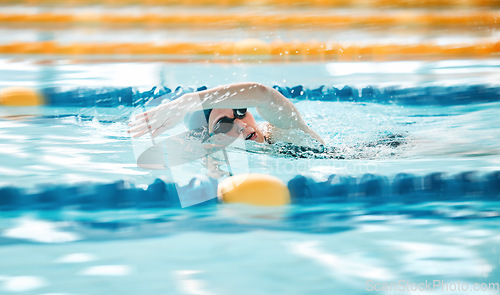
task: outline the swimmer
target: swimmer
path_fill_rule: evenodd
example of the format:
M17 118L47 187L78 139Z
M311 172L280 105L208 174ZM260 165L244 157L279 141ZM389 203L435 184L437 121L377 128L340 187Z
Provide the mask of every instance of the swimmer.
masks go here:
M224 135L235 138L239 137L253 142L271 144L282 141L301 146L325 146L322 138L308 126L292 102L275 89L258 83L247 82L222 86L198 92L185 94L179 98L160 105L146 112L135 116L133 121L129 125L129 133L134 137L139 137L148 133L154 138L184 121L190 130L205 130L202 136L204 140L217 136ZM257 124L254 117L247 108L255 107L257 111L267 123ZM202 120L193 118L193 114L199 113L203 108Z

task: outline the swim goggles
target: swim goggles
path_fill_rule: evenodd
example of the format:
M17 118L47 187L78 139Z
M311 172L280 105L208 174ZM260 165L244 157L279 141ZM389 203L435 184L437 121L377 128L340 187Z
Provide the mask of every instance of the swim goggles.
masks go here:
M241 119L245 117L247 111L246 107L242 109L233 109L233 112L234 118L230 118L226 116L223 117L217 121L213 128L213 132L208 135L210 136L222 133L227 133L231 131L234 125L234 121L237 119Z

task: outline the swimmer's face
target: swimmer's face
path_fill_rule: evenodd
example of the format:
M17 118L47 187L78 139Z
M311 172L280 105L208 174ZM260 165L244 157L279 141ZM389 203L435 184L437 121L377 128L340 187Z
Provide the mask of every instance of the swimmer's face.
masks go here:
M233 125L230 131L224 134L233 137L238 137L242 136L243 139L255 141L260 143L264 142L264 135L258 127L254 117L248 110L242 119L237 118L233 121ZM214 128L221 119L225 117L232 119L235 117L232 109L213 109L210 114L209 121L209 131L210 133L214 131Z

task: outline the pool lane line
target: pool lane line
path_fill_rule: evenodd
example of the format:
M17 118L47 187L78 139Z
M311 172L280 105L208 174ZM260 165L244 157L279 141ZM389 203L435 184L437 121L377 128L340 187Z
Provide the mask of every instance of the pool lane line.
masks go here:
M275 85L272 87L286 97L297 101L304 100L339 102L354 102L405 105L423 105L427 106L480 104L500 102L500 86L484 84L473 84L471 85L439 86L401 86L381 87L371 86L361 87L325 85L315 88L299 85L290 87L281 85ZM147 91L140 91L132 87L118 88L105 87L101 88L87 88L77 87L68 90L55 87L50 87L41 89L26 87L7 87L0 89L0 105L7 106L31 106L42 105L66 107L106 107L127 106L142 107L143 112L147 111L145 107L148 101L161 97L166 100L172 100L184 94L204 90L205 86L195 88L179 86L171 89L163 85L160 91L155 91L156 87Z
M301 205L335 204L349 202L357 202L371 205L395 203L400 204L414 204L434 202L449 202L453 203L466 201L471 202L487 201L498 202L500 198L500 171L468 171L449 174L438 172L421 175L399 173L390 177L382 175L367 174L356 176L331 174L326 181L319 181L311 177L297 175L287 183L286 187L290 194L292 204ZM53 210L69 209L86 211L103 210L167 208L181 208L178 191L174 182L157 179L145 189L137 187L132 183L121 180L110 183L55 184L39 186L39 190L27 190L21 186L8 186L0 187L0 211ZM218 180L205 176L198 176L181 188L186 193L214 197L196 206L214 205L220 202L217 200ZM488 216L478 216L482 218L500 218L498 212L493 212ZM447 218L468 219L475 216L452 216Z
M195 13L191 12L171 14L145 13L135 14L113 13L108 12L100 13L83 13L76 10L72 12L5 13L0 13L0 21L4 26L20 24L24 27L50 24L57 25L107 25L113 27L162 26L176 27L180 26L191 27L247 28L298 27L334 28L407 26L414 28L441 28L458 29L483 27L492 29L500 27L500 11L469 11L465 10L455 11L434 12L408 11L384 13L385 12L347 14L316 12L266 13Z
M347 85L330 85L321 85L315 88L302 85L298 85L290 87L282 85L276 85L272 87L286 97L295 101L305 100L335 102L348 102L375 103L408 106L443 106L494 103L500 102L500 85L479 84L447 86L402 86L378 87L374 86L354 87ZM142 105L147 101L160 97L164 100L172 100L186 93L191 93L204 90L205 87L192 88L179 86L171 89L166 86L162 86L160 91L140 91L131 87L121 88L86 88L76 87L72 89L64 89L53 87L35 90L45 98L45 104L52 106L75 107L115 107L120 105L137 107Z
M77 57L125 58L129 57L159 60L171 58L175 56L184 57L208 57L216 59L243 57L272 58L276 61L290 57L302 57L299 61L308 60L331 61L348 61L371 60L375 61L423 59L430 60L437 58L444 60L464 58L497 58L500 54L500 41L493 41L439 45L434 42L424 42L413 44L356 44L344 45L336 42L302 41L285 42L280 40L276 40L269 43L258 39L247 39L235 42L175 42L164 44L142 43L96 43L86 42L66 44L55 41L15 42L0 45L0 55L22 55L45 56L56 58ZM285 61L294 61L291 58Z
M0 0L0 5L22 4L33 6L46 6L50 7L57 6L87 6L100 5L112 7L124 7L137 5L142 6L149 6L156 7L160 6L175 7L200 7L204 8L209 7L249 7L253 8L258 7L276 9L290 8L290 7L299 9L308 7L327 8L437 8L446 9L458 7L472 8L477 7L492 8L500 6L499 0L420 0L416 1L408 0L313 0L306 1L300 0L261 0L257 1L251 0L102 0L98 1L92 0L74 0L70 1L50 0L22 0L18 1L6 0Z

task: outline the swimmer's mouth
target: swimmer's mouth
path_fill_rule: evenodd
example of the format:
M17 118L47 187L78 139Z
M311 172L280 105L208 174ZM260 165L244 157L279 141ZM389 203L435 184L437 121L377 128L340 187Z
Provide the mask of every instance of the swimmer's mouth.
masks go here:
M255 140L257 136L255 132L254 132L250 134L244 139L247 140Z

